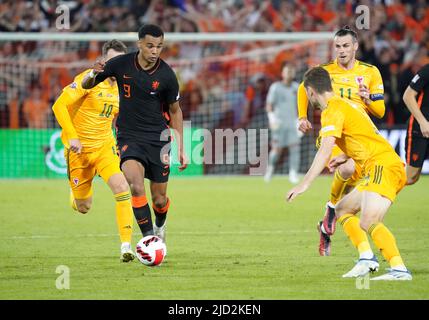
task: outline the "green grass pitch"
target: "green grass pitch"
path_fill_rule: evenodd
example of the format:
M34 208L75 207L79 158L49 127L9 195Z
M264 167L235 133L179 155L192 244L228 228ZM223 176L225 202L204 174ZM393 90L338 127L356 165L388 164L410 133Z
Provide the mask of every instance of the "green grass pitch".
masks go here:
M68 207L68 188L66 180L0 180L0 299L414 299L429 299L429 223L428 198L429 177L424 177L415 185L404 189L388 213L385 222L395 235L404 260L415 278L410 282L370 282L367 288L361 290L354 279L342 279L341 275L353 267L357 254L339 226L333 240L332 257L318 257L316 223L323 213L324 204L328 196L331 177L319 177L310 190L291 204L285 204L284 196L291 186L286 178L277 177L267 186L260 177L172 178L169 185L169 195L172 200L168 221L168 255L163 266L152 268L144 266L137 261L127 264L119 263L119 239L117 235L113 196L101 180L94 182L94 203L88 215L77 214ZM70 289L56 289L56 267L66 265L70 271ZM134 222L133 246L139 239L139 230ZM381 261L379 275L388 266L385 261Z

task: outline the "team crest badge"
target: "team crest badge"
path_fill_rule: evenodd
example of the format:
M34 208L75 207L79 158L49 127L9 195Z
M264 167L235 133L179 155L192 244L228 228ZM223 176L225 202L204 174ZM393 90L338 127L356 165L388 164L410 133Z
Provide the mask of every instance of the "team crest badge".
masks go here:
M355 78L357 83L359 84L357 85L363 85L364 83L364 77L362 76L358 76Z
M153 90L157 90L160 84L158 81L153 81L152 84L152 88Z
M419 155L415 153L412 155L412 157L413 161L417 161L419 157Z

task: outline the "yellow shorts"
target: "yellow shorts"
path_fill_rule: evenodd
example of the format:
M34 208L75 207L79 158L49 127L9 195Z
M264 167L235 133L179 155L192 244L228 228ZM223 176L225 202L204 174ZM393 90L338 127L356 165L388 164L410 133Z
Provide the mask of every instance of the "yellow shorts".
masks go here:
M119 158L116 152L116 146L112 143L107 143L105 146L92 152L82 152L81 154L77 154L67 149L65 149L64 153L67 164L67 173L72 192L75 199L88 199L92 194L92 181L96 174L100 175L106 184L111 176L117 173L121 173L119 166Z
M368 167L368 170L365 170L365 174L364 178L356 188L360 191L369 191L377 193L387 198L393 202L398 194L406 184L406 173L404 164L398 161L397 163L391 164L385 164L381 161L379 161Z

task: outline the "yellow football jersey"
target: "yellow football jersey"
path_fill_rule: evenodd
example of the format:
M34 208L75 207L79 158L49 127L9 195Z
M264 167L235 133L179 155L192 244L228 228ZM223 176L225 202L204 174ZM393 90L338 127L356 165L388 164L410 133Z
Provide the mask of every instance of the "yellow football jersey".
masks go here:
M370 99L374 102L379 101L384 99L384 90L382 78L378 68L372 65L356 60L353 68L349 70L345 70L338 65L337 60L335 60L320 66L327 70L331 77L332 86L335 94L343 98L349 99L350 101L363 107L368 113L369 111L378 117L382 117L384 114L384 103L381 105L374 104L374 110L369 110L369 108L363 101L359 95L359 85L362 84L368 88L370 93ZM301 83L298 94L298 106L299 118L307 117L308 100L302 83Z
M86 70L75 77L73 83L63 89L63 90L58 102L65 101L74 129L83 146L83 152L89 151L100 148L106 143L110 143L114 138L112 130L112 121L119 110L119 95L116 83L111 85L107 79L99 84L95 87L87 90L82 88L81 84L83 77L91 70ZM63 127L61 138L64 145L68 148L68 140L74 137L70 137L70 132L66 132Z
M377 161L382 161L385 165L402 163L402 161L388 141L379 134L378 130L363 108L359 105L347 99L335 96L328 100L328 105L321 115L321 121L322 127L319 134L323 137L332 136L336 137L336 144L346 155L354 160L364 171Z

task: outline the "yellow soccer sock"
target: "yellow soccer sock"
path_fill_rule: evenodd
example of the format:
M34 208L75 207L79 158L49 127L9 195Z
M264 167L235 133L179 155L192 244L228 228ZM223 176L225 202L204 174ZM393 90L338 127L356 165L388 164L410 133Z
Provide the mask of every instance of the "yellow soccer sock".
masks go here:
M116 206L116 215L118 228L121 242L127 242L131 243L132 231L133 216L133 212L130 199L131 197L129 190L128 191L115 194Z
M331 185L331 196L330 200L333 205L335 205L342 197L346 188L347 183L351 179L344 179L339 172L339 170L335 170L334 178Z
M72 192L70 190L70 195L69 202L70 200L70 205L72 208L73 209L76 211L77 211L77 207L76 204L75 199Z
M404 267L404 263L400 255L399 250L397 247L395 238L388 228L382 223L377 223L369 226L368 232L377 248L380 250L383 256L389 263L392 268L399 267Z
M358 250L360 255L364 253L372 253L371 247L370 247L367 235L364 230L360 226L360 221L358 217L352 214L346 214L337 219L342 226L345 232L353 244Z

